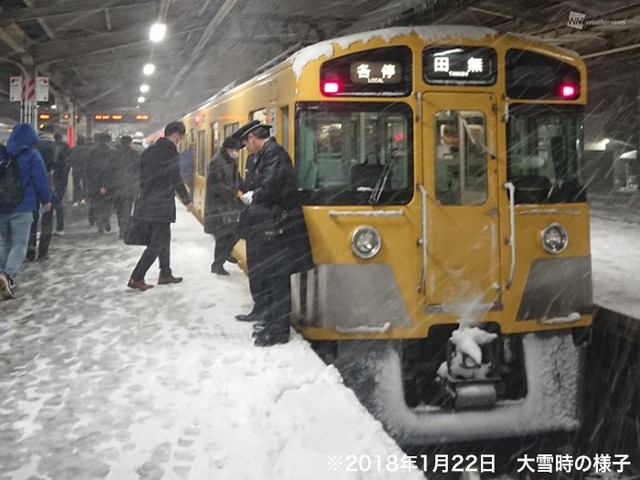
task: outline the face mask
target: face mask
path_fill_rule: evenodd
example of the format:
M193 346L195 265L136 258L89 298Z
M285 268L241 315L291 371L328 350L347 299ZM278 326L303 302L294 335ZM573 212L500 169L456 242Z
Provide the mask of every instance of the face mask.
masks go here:
M239 153L240 152L231 150L232 151L228 151L229 156L234 159L238 159L239 157Z

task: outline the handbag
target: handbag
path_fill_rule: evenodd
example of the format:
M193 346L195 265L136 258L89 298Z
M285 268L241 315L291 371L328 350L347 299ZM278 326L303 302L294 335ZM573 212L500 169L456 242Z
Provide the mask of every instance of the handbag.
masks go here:
M150 243L152 231L152 227L151 223L138 219L136 213L136 206L140 199L139 194L135 201L133 202L131 211L126 228L123 240L126 245L137 246L146 246Z

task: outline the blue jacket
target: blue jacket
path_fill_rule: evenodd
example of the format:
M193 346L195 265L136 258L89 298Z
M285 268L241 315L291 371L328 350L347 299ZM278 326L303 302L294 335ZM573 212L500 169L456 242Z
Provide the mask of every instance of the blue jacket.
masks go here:
M15 208L0 207L0 213L32 212L37 209L38 202L45 204L51 201L51 194L48 177L43 160L40 154L34 147L38 140L37 132L30 124L22 123L14 127L7 141L6 148L8 153L18 158L22 183L25 187L24 198Z

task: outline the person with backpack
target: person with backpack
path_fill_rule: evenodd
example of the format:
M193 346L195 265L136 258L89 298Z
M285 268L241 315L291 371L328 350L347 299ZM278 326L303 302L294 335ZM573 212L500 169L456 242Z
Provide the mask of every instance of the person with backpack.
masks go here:
M47 211L41 211L40 205L36 204L32 216L32 222L26 259L30 261L37 259L40 261L48 260L48 254L53 232L54 209ZM59 147L56 145L53 133L55 129L53 125L45 125L40 131L38 135L38 141L35 146L43 159L49 180L49 187L52 193L52 203L54 207L57 203L55 173L60 154ZM38 229L40 232L38 236Z
M34 147L39 137L31 124L23 123L15 126L10 135L5 148L0 149L0 295L6 299L14 297L15 279L26 256L33 213L38 203L43 204L44 211L50 211L52 198L47 171L41 155Z

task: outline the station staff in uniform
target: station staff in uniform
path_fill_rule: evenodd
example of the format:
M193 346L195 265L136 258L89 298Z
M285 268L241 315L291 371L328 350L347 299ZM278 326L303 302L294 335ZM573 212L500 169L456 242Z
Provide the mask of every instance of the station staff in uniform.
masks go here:
M269 281L265 285L265 305L263 312L258 312L260 320L256 325L254 346L267 346L289 342L289 317L291 306L290 275L310 269L313 265L309 241L298 192L297 176L289 155L269 134L271 126L262 124L256 120L241 126L234 136L242 141L250 154L254 155L251 189L242 195L242 200L248 206L241 216L241 233L247 241L247 254L249 271L257 269L261 271L260 276L268 276Z

